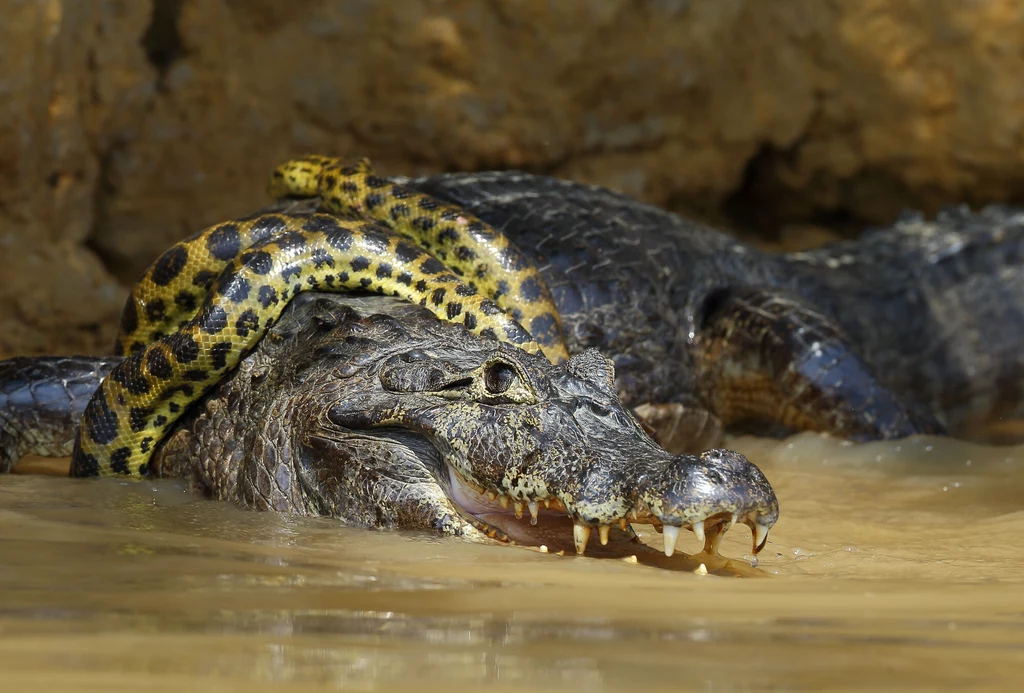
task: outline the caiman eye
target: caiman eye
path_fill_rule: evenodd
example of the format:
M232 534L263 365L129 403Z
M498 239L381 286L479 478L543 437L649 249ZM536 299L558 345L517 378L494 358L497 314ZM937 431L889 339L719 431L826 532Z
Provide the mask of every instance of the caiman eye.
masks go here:
M494 395L499 395L507 392L519 376L513 367L500 362L489 365L484 374L484 383L488 393Z

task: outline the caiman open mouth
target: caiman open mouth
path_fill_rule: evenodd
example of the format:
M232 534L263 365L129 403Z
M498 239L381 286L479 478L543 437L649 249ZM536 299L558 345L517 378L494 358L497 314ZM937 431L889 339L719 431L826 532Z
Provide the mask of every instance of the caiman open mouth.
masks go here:
M555 498L533 499L515 499L491 490L467 478L451 465L446 463L450 480L448 495L467 521L490 538L507 543L544 546L544 539L552 532L571 530L576 553L583 556L594 527L573 520L573 514L562 500ZM653 525L663 536L665 556L673 556L682 528L693 532L707 554L716 555L725 533L738 522L751 527L753 542L752 553L756 555L765 547L769 531L777 516L767 517L755 507L745 507L724 511L707 504L707 510L680 525L666 524L641 500L636 507L609 523L596 526L600 543L607 546L611 529L615 526L635 537L630 522Z

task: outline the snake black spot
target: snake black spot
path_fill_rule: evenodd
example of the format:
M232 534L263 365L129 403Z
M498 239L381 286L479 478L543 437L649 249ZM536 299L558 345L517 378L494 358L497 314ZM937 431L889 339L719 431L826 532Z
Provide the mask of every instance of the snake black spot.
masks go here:
M434 220L428 217L416 217L410 221L413 227L423 232L427 232L434 228L435 224Z
M471 312L467 311L464 315L464 324L466 328L472 331L476 329L478 322L475 314Z
M184 379L195 382L200 382L205 380L208 376L207 370L199 369L192 369L187 371L183 375Z
M523 314L520 308L513 308L511 311L511 315L514 320L518 322L522 322Z
M403 200L407 199L411 196L412 192L408 189L404 187L400 186L394 186L391 191L391 195L393 199Z
M248 268L254 273L261 276L266 275L273 268L273 259L267 251L259 250L246 252L241 259L243 265Z
M275 236L274 242L281 248L286 250L299 249L304 248L307 242L306 238L301 232L295 231L289 231Z
M258 302L265 308L269 308L269 306L278 302L278 297L277 292L273 287L266 285L260 287L258 295Z
M497 299L508 294L510 290L509 283L505 280L499 280L496 288L492 296L493 299Z
M489 273L489 269L487 265L479 265L475 271L475 277L478 279L482 279L486 277Z
M434 275L444 272L448 272L449 268L437 259L432 257L429 257L420 264L420 271L425 274Z
M158 322L163 321L166 316L166 307L162 299L156 299L146 304L145 310L147 317L150 322Z
M311 275L305 280L309 286L314 289L319 288L320 284L319 280L315 276Z
M181 406L176 402L169 402L168 408L170 412L176 414L180 412Z
M178 332L167 337L164 343L169 349L177 361L182 364L187 364L191 363L197 359L199 355L199 346L191 335L182 332Z
M469 224L468 230L481 240L487 241L494 240L496 234L493 228L486 224L480 221L474 221Z
M131 449L127 447L121 447L110 454L110 469L116 473L125 475L129 474L128 462L131 456Z
M78 477L90 477L99 475L99 463L96 457L91 454L81 454L73 460L73 466L72 475Z
M168 421L167 417L163 415L159 415L154 418L153 425L157 428L164 426Z
M174 300L175 304L185 311L190 312L194 311L196 307L196 296L187 290L182 290L175 296Z
M152 437L144 437L140 443L140 448L141 452L146 453L150 451L152 445L153 439ZM142 475L146 475L148 472L148 464L143 464L145 465L140 466L139 473Z
M534 277L528 277L521 282L518 293L520 298L529 303L535 302L541 298L543 294L542 287Z
M381 262L378 267L376 273L377 278L380 279L390 278L392 275L392 267L389 263Z
M468 262L476 259L477 255L475 251L468 247L464 246L458 246L455 250L455 254L458 259L464 262Z
M406 241L400 241L395 245L394 254L402 263L409 263L414 261L420 257L423 253L422 249Z
M212 345L210 352L211 362L215 370L220 370L226 368L227 357L233 348L231 342L220 342Z
M378 176L370 175L365 178L365 182L368 187L372 189L379 189L388 185L388 181Z
M449 222L453 222L459 219L462 215L461 211L457 209L446 209L440 216L441 220Z
M354 195L359 192L359 188L357 184L351 181L343 181L339 186L341 190L345 193L349 195Z
M290 280L292 276L297 276L301 274L301 267L298 265L291 265L283 270L281 273L282 280L286 282Z
M159 286L166 286L176 279L184 268L188 261L188 253L186 248L180 245L176 245L162 255L156 262L151 272L150 277L153 282Z
M446 227L439 232L437 238L440 243L453 243L458 239L459 235L455 229L450 227Z
M532 341L532 337L526 330L516 323L512 323L505 326L505 333L507 340L515 344L522 344Z
M217 273L207 270L201 270L194 275L192 282L193 286L200 287L204 289L208 289L217 277Z
M352 244L353 238L351 230L340 227L325 232L325 236L329 244L336 249L343 252L349 250Z
M200 329L207 334L214 335L218 334L226 328L228 320L228 316L225 310L219 306L213 305L205 305L199 317L198 324Z
M106 445L114 441L118 435L119 420L116 412L112 411L107 402L105 389L101 387L89 401L84 412L84 421L90 440L99 445Z
M452 302L447 305L447 316L449 320L454 320L462 311L463 307L461 303L457 302Z
M240 315L235 324L236 333L243 338L247 337L251 331L256 331L259 326L259 318L254 310L248 309Z
M431 295L431 300L435 306L440 306L444 302L446 294L446 290L443 288L438 288L433 291Z
M402 272L396 279L398 282L407 286L410 286L412 282L412 274L408 272Z
M396 222L401 220L410 216L411 211L408 205L403 203L393 205L390 211L391 218Z
M462 297L466 297L476 295L476 290L473 286L462 283L460 283L455 289L457 295Z
M371 287L373 279L366 277L360 279L360 284L362 287L367 289Z
M492 339L497 339L497 336L495 332L492 328L486 328L481 330L479 334L482 337Z
M152 408L132 407L129 412L129 418L131 430L135 432L139 432L145 429L148 422L148 418L152 413Z
M545 345L554 343L558 337L558 328L557 321L554 315L550 313L543 313L534 317L530 323L530 332L538 342Z
M207 247L211 255L218 260L226 262L235 258L241 249L241 239L237 224L227 223L215 228L206 239Z
M371 212L382 204L384 198L378 193L370 193L364 197L363 202L366 210Z
M169 379L173 374L173 369L162 350L160 349L151 349L146 356L146 364L148 372L155 377L164 380Z
M357 256L351 260L350 264L353 271L357 272L361 272L367 269L371 263L369 259L363 256Z
M138 327L139 322L135 296L134 292L129 298L125 305L121 316L120 325L121 334L126 336L132 334Z
M298 283L292 286L293 295L296 295L302 291L302 284Z
M423 196L419 201L419 206L421 210L428 211L433 211L439 208L442 204L437 200L431 197Z
M347 285L350 279L348 272L343 271L338 275L337 279L339 283L343 285ZM328 281L329 285L332 282ZM327 278L330 279L330 276Z
M481 302L480 307L480 312L487 316L491 316L500 314L503 312L499 306L491 301L486 300Z
M315 214L308 217L304 222L302 227L305 231L325 233L341 228L334 217L322 214Z
M111 378L120 384L133 395L144 395L150 391L150 384L142 371L143 352L136 352L123 360L110 374Z
M420 293L425 293L428 287L426 280L419 280L416 285L416 291Z
M248 299L251 291L251 284L248 279L239 276L232 272L227 272L220 277L218 284L217 291L225 296L235 304L242 303Z
M279 216L273 215L263 215L255 220L250 227L250 235L254 243L265 239L271 236L278 234L287 228L287 223L285 219Z
M311 257L316 269L321 269L326 266L332 268L336 265L334 259L326 250L319 249L314 251Z

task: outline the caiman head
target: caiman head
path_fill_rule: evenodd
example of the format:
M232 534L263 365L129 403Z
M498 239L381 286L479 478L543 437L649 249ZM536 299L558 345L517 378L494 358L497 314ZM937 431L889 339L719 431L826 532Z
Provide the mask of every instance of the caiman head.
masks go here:
M722 449L677 457L661 449L616 397L612 363L594 350L578 354L560 367L505 344L473 336L460 326L440 322L423 308L386 298L310 294L297 297L265 340L212 399L203 416L235 422L232 433L248 451L226 473L234 482L221 485L249 504L339 517L362 525L437 529L447 533L531 542L531 528L555 515L571 520L575 547L582 554L593 529L604 544L611 529L635 521L663 526L666 555L673 553L680 528L690 528L712 550L731 523L746 523L753 531L755 552L761 549L778 515L777 499L762 472L740 454ZM215 460L200 466L217 468Z

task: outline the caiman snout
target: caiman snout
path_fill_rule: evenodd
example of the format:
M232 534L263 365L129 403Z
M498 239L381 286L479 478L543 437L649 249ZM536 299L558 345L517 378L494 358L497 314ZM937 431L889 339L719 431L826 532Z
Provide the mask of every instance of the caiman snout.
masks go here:
M753 553L757 554L765 546L769 529L777 522L779 512L778 501L767 479L759 468L742 455L730 450L713 449L699 455L684 455L674 458L662 474L645 478L642 483L638 507L633 513L633 518L662 525L665 553L670 556L674 551L680 528L690 528L703 544L705 552L717 552L722 537L727 529L738 522L748 525L753 533Z

